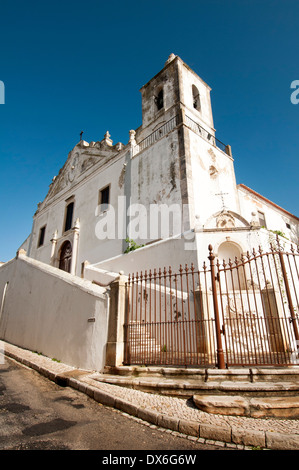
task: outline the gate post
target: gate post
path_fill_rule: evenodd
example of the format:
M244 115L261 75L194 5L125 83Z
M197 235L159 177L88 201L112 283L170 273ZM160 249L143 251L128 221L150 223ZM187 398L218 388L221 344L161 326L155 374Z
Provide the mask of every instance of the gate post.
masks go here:
M124 329L126 305L126 285L127 277L121 274L118 279L114 280L110 285L110 304L109 309L108 330L106 350L106 366L116 367L123 364L124 356Z
M220 326L219 313L217 297L216 281L215 274L215 267L214 263L215 257L212 245L209 245L208 249L209 249L210 254L208 257L209 261L210 259L211 277L212 291L214 311L215 317L216 339L217 345L217 360L219 369L225 369L225 363L223 350L222 345L221 333Z

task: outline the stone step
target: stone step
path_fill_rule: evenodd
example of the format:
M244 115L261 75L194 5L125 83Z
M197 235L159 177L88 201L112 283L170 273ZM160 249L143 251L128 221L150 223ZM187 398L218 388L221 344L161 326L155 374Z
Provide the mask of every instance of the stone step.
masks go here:
M150 349L148 347L145 351L145 349L142 345L138 345L131 348L131 349L130 353L132 358L132 356L141 357L137 355L140 354L140 355L144 354L146 350L146 353L149 358L154 353L159 353L160 355L161 349L160 347L156 345L152 345Z
M142 348L145 352L150 351L150 348L154 347L158 347L160 351L161 349L161 347L154 339L150 338L144 340L137 338L134 342L130 343L130 349L133 350L135 350L137 346L138 347Z
M205 381L192 378L166 377L142 375L137 376L113 375L110 368L110 373L97 374L95 380L116 385L137 389L151 393L182 397L191 397L194 395L201 395L234 396L236 395L250 398L257 397L266 397L270 395L279 397L286 396L297 396L299 393L299 381L291 382L258 382L224 381Z
M299 384L299 366L280 368L263 367L239 368L220 369L205 367L180 367L160 365L162 366L146 366L132 365L130 366L106 367L105 373L122 376L135 377L153 377L170 378L184 380L196 380L202 382L219 382L223 381L259 383L260 382L296 382Z
M140 342L144 344L156 343L157 345L157 341L153 338L149 337L136 336L132 342L132 338L131 337L129 342L132 348L137 342Z
M272 418L295 419L299 418L299 396L283 397L270 397L256 398L247 398L243 396L236 396L202 395L198 394L193 396L193 401L197 408L205 412L215 414L235 416L242 416L254 418Z

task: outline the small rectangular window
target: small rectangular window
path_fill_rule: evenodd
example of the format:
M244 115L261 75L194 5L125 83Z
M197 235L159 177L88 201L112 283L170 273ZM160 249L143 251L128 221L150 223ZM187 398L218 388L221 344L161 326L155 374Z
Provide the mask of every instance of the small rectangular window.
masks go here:
M64 230L65 232L71 229L72 227L73 216L74 202L70 202L72 203L69 203L66 209L65 227Z
M38 242L38 247L42 246L44 244L45 232L46 226L45 226L40 229L40 230Z
M100 191L99 198L99 202L101 211L104 211L108 209L108 207L110 200L110 186L108 186L106 187Z
M262 212L258 211L258 215L259 223L261 227L265 227L265 228L267 227L266 224L265 214Z

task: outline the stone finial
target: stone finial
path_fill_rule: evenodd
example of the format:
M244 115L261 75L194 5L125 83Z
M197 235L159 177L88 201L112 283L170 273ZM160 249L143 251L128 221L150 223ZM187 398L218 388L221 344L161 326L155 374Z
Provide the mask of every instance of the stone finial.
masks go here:
M166 62L165 61L165 65L166 65L176 58L176 55L172 53L171 53L168 58Z
M26 250L24 249L19 249L16 254L16 258L19 258L20 254L22 256L26 256L27 254Z
M134 145L136 145L136 141L135 138L136 134L135 130L131 130L129 131L130 137L129 142Z
M80 220L78 217L75 221L75 223L74 228L78 230L80 229Z
M110 146L114 145L113 144L113 142L110 138L111 136L108 130L105 134L104 139L105 143Z
M58 237L58 230L56 229L51 240L53 243L53 241L57 241Z

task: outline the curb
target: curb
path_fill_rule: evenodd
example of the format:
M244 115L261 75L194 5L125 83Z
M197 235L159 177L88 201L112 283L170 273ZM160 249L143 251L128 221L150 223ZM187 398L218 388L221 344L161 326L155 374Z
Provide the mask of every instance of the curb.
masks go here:
M80 392L85 394L100 404L113 408L129 415L156 427L168 430L176 435L180 435L201 443L205 443L221 445L240 450L256 448L267 450L299 450L299 434L289 434L272 431L257 431L228 425L224 426L219 426L187 420L177 418L160 413L144 407L139 407L130 402L114 396L103 391L76 378L71 376L73 368L69 367L67 372L56 372L45 367L41 366L37 363L5 349L4 355L36 371L40 374L62 387L68 386Z

